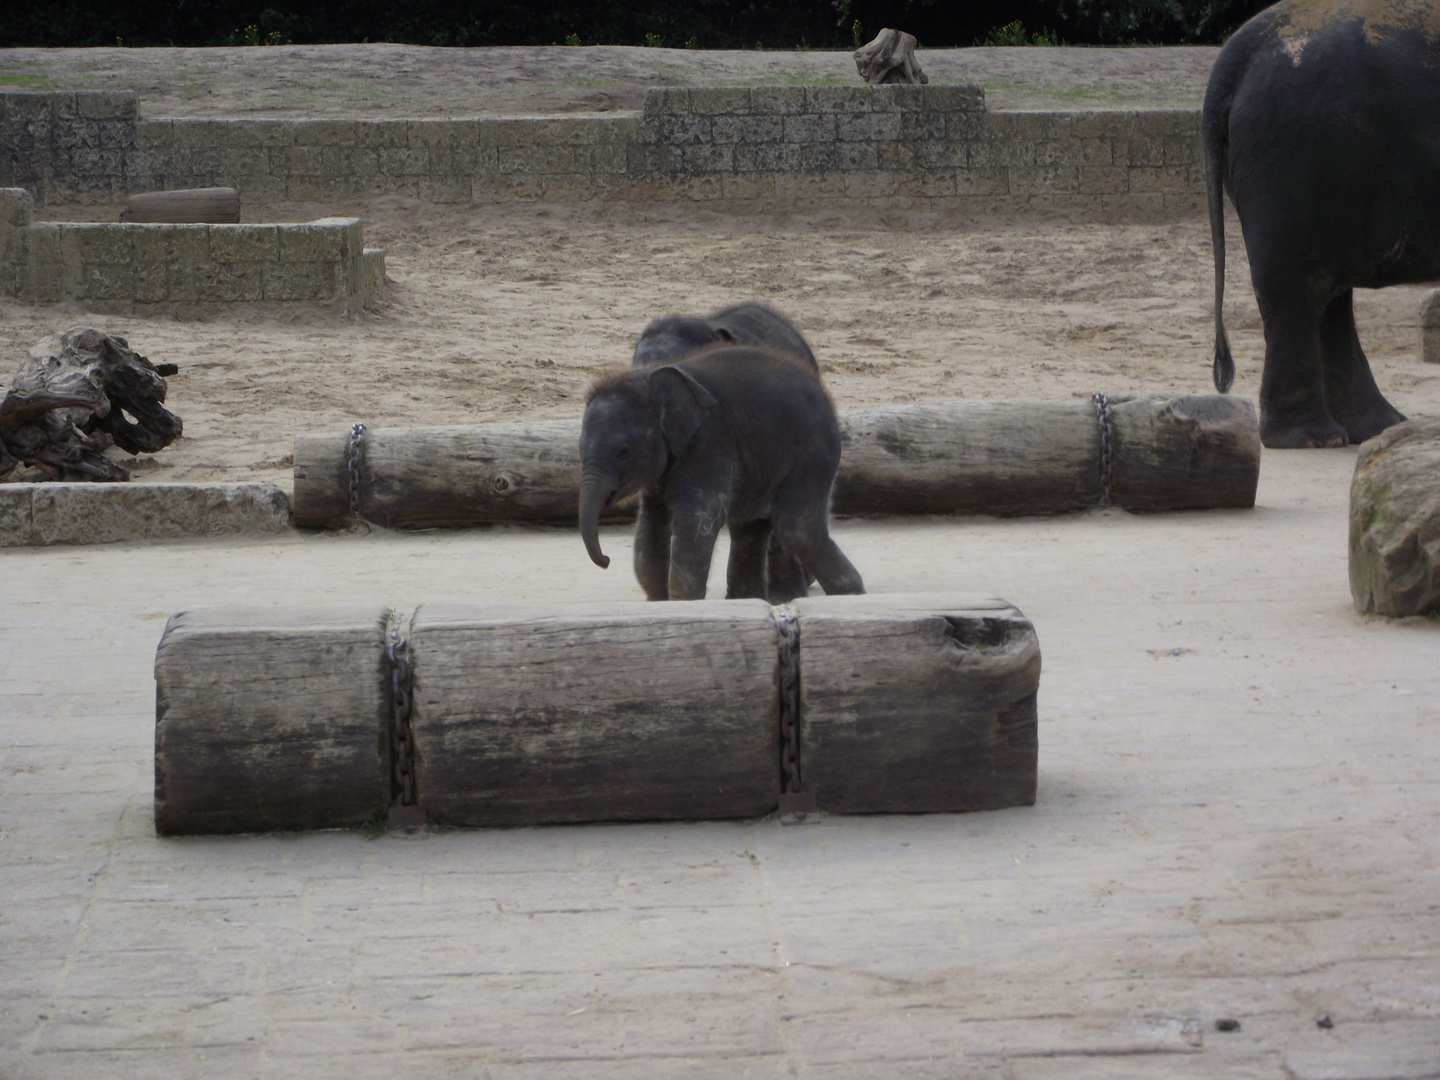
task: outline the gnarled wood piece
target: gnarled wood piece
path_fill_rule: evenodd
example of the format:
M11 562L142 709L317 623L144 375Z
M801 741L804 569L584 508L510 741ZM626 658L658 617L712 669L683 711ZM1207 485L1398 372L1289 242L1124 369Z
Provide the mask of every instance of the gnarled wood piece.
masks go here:
M880 31L876 38L853 53L859 75L871 86L892 83L911 84L927 84L928 80L915 58L917 39L911 34L887 28Z
M91 328L77 328L45 339L32 348L0 404L0 477L22 463L35 466L53 480L128 481L129 472L103 456L112 443L129 453L154 453L181 436L182 420L162 407L167 389L164 376L176 373L175 365L155 365L129 348L126 340Z

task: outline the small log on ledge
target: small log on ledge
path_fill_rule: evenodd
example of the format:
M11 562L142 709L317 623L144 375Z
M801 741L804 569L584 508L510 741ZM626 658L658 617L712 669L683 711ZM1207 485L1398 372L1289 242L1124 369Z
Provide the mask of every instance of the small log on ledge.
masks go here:
M871 42L855 51L854 58L859 75L870 85L895 84L927 84L928 80L915 58L917 40L912 34L887 28L882 30Z
M123 223L157 223L190 224L197 223L238 224L241 216L240 200L236 188L216 187L143 193L130 196L122 209L119 220Z
M162 407L168 390L164 376L175 374L175 365L155 365L129 348L127 340L89 328L77 328L49 337L34 346L0 403L0 478L21 464L37 467L47 479L58 481L128 481L130 472L103 455L112 444L131 454L158 452L182 434L182 420Z

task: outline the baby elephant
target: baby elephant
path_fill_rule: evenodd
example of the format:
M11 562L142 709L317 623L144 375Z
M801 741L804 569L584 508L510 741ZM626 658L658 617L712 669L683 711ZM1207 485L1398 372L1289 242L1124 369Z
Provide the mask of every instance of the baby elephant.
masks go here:
M789 320L769 306L754 302L747 302L719 310L705 317L670 315L652 321L642 333L635 347L632 361L635 366L654 366L674 361L698 350L722 343L759 345L793 355L818 377L818 363L805 338ZM804 595L813 578L795 557L784 550L778 539L772 535L767 554L768 591L773 602L779 603Z
M610 563L599 546L598 525L603 508L638 491L641 496L634 551L636 575L650 600L703 598L719 527L728 524L731 540L726 597L766 597L766 550L772 529L783 545L809 568L827 593L862 593L863 579L827 533L830 496L840 457L840 438L833 407L819 379L790 355L752 346L722 345L687 355L682 361L657 367L637 367L596 384L587 400L581 435L580 530L591 559L603 568Z
M724 343L758 345L793 354L801 359L810 370L818 373L818 364L805 338L783 315L766 305L750 302L723 309L705 317L669 315L653 321L645 328L635 347L632 363L637 366L666 363L707 346Z

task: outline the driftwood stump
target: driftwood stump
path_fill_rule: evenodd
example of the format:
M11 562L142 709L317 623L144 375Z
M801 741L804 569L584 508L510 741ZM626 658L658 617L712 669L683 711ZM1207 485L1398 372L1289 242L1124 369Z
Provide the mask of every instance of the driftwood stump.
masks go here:
M174 365L155 365L129 348L125 339L88 328L77 328L45 339L32 348L0 404L0 478L22 463L40 469L47 479L61 481L126 481L130 472L103 455L112 444L131 454L158 452L182 434L182 420L162 407L167 389L164 377L177 371Z
M887 28L880 31L876 38L853 53L859 75L870 85L897 83L904 84L927 84L928 80L915 58L917 39L911 34Z

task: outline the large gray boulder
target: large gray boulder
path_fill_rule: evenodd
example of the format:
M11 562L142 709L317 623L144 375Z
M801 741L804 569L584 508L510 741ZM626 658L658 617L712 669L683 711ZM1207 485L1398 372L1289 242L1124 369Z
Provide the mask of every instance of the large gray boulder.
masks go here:
M1420 418L1396 425L1361 445L1350 493L1349 564L1350 585L1355 606L1359 612L1395 616L1440 613L1440 418Z

